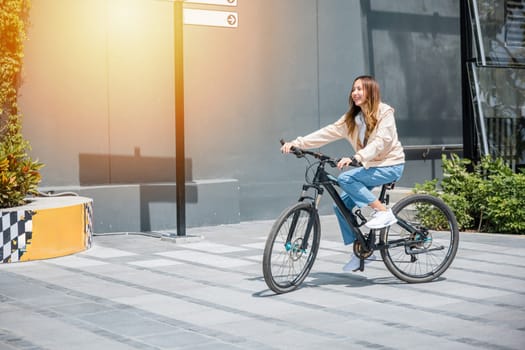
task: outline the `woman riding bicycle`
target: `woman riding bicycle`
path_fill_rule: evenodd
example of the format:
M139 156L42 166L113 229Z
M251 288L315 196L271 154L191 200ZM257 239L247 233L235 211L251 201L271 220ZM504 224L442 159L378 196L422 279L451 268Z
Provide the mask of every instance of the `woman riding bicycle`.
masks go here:
M372 229L379 229L395 224L397 220L391 210L386 208L371 191L375 187L388 183L399 180L403 172L405 160L404 150L398 138L394 115L394 109L388 105L381 102L379 85L372 76L359 76L354 80L349 99L349 110L335 122L303 137L297 137L294 141L286 142L281 148L282 152L289 153L294 146L304 149L317 148L339 139L346 138L352 146L355 152L354 157L343 157L337 164L339 170L351 165L363 165L341 173L338 177L338 182L343 192L341 196L346 206L351 210L356 206L360 208L368 205L376 211L371 220L367 221L366 226ZM334 205L335 213L338 219L345 245L354 244L355 236L340 210ZM342 267L344 271L354 271L358 269L360 264L360 259L353 254L350 261ZM366 262L376 259L373 255Z

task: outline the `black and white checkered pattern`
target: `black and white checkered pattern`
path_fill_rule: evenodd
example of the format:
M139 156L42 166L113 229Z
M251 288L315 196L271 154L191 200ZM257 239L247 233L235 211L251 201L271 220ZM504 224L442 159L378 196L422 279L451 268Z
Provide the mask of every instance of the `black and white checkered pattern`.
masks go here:
M34 213L31 211L22 211L16 211L2 212L0 218L0 228L2 232L2 243L0 251L0 263L18 262L26 250L26 246L29 244L32 237L32 217Z
M90 248L92 244L93 232L93 202L91 201L85 204L84 205L84 210L85 220L84 218L85 226L84 230L85 236L85 249L89 249Z

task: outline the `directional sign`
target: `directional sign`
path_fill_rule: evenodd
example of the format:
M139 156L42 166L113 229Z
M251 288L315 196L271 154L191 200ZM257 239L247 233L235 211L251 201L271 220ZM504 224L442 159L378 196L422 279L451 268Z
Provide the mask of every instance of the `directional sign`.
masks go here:
M190 3L205 4L214 5L233 6L237 6L237 0L185 0L186 3Z
M184 9L184 24L194 25L217 26L221 27L238 28L238 16L237 12L216 11L195 9Z

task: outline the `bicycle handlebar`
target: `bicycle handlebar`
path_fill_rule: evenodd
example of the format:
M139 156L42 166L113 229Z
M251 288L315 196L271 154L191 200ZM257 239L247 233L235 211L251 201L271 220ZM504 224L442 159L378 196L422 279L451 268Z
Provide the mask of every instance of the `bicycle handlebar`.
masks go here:
M337 163L341 160L339 159L334 159L330 157L319 152L315 152L303 149L293 146L291 148L292 153L298 158L301 158L305 156L303 155L310 155L322 161L327 163L333 167L337 167ZM285 142L282 138L280 141L281 145L285 145Z

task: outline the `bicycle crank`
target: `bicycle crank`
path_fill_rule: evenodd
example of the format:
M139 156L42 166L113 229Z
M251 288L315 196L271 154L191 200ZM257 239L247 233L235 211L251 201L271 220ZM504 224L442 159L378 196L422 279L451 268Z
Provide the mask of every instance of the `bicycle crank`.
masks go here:
M355 241L353 245L353 247L354 255L364 260L371 256L373 252L372 250L366 251L363 246L359 241Z

